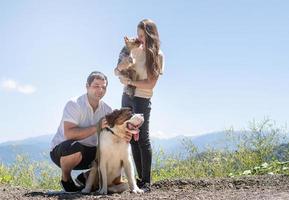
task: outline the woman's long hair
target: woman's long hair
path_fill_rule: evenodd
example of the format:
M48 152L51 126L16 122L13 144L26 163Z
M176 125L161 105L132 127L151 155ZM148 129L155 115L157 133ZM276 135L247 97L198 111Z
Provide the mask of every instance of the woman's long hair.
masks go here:
M156 78L160 74L161 68L161 67L158 61L159 51L160 47L160 43L158 31L156 25L152 20L148 19L144 19L138 24L138 28L143 30L145 34L145 45L146 63L146 67L148 72L148 76Z

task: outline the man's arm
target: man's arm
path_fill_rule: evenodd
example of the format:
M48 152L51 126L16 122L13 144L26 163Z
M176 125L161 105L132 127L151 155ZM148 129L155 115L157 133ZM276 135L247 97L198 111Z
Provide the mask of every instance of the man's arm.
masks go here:
M81 128L79 127L75 124L70 122L64 121L64 134L66 139L73 140L81 140L86 138L100 131L100 123L98 123L94 126L87 127L85 128Z

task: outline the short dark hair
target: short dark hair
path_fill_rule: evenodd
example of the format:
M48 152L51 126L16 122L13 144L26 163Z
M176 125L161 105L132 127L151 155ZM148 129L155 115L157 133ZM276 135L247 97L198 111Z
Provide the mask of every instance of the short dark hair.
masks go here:
M105 76L102 72L96 71L92 71L94 72L91 72L87 78L87 83L89 87L94 80L95 79L105 80L106 82L106 88L108 84L108 80L106 74Z

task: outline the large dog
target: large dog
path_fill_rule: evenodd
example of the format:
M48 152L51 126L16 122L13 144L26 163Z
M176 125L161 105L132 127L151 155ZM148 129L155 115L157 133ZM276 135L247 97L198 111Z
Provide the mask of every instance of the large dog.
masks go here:
M136 186L136 181L134 175L134 171L132 159L130 152L129 144L124 140L125 130L126 127L131 128L138 129L142 124L144 120L143 116L140 114L133 114L129 108L123 108L119 110L115 110L110 114L106 116L106 119L110 128L104 129L100 132L99 139L99 146L98 153L95 157L100 157L98 162L101 176L99 176L97 168L98 167L97 162L94 162L93 166L90 171L88 179L87 179L85 188L81 191L84 193L88 193L91 192L92 188L100 182L99 186L100 186L98 193L103 194L119 192L123 192L129 188L133 193L143 193L143 191ZM128 180L128 184L120 181L122 169L123 167Z

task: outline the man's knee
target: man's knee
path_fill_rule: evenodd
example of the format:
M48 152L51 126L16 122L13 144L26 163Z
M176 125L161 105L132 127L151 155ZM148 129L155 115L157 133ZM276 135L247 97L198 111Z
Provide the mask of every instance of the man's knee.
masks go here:
M72 164L77 163L77 164L81 162L82 158L82 154L81 152L77 152L75 153L70 155L64 156L63 155L60 159L60 163L62 167L64 165L67 164Z

